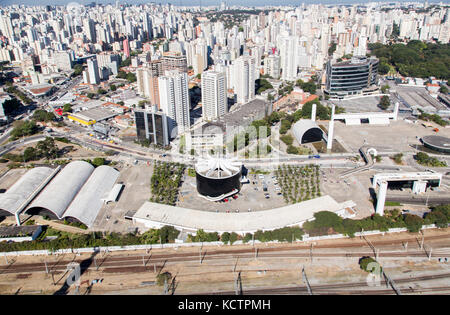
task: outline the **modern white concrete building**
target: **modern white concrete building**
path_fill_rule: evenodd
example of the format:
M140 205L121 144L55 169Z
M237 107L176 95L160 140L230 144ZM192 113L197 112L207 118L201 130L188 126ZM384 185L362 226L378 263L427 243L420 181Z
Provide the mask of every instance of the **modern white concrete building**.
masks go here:
M133 222L148 228L160 228L165 225L172 226L179 230L185 231L194 235L199 228L207 232L217 232L220 234L224 232L235 232L242 235L246 233L253 233L259 230L267 231L292 226L302 226L304 222L314 219L314 214L321 211L330 211L341 215L345 213L345 209L356 205L351 201L347 201L343 203L338 203L331 197L327 195L321 197L295 204L288 205L283 207L269 210L251 212L233 213L220 213L183 208L149 202L145 202L132 217Z
M187 73L182 73L176 70L166 71L166 75L159 77L158 79L160 102L160 109L166 114L169 119L169 129L177 128L177 134L183 133L189 130L190 124L190 101L188 87L188 78Z
M298 37L294 36L290 36L288 37L284 37L280 39L280 47L281 67L282 71L281 75L281 79L285 80L292 81L296 80L297 76L298 60Z
M89 82L85 82L85 83L94 84L98 84L100 83L100 79L99 72L98 63L96 59L89 59L87 62L88 68L88 72Z
M211 71L207 71L202 74L201 80L202 102L202 115L204 120L209 121L217 118L228 112L227 91L227 86L226 77L225 73L221 72Z
M334 133L334 120L341 120L345 121L346 125L361 125L361 120L365 119L369 121L369 124L378 125L389 125L391 119L395 121L398 119L399 103L396 101L393 112L373 112L355 113L351 113L335 114L335 104L332 105L332 111L331 118L329 124L327 142L327 149L330 150L332 149L332 144Z
M268 55L264 60L264 74L268 75L275 79L279 79L280 77L280 56L276 55Z
M235 60L234 67L234 91L237 96L237 104L244 104L254 99L255 97L255 58L248 56L241 56Z
M389 182L412 182L412 190L414 194L424 193L429 185L427 184L440 186L443 175L441 173L429 172L406 172L402 173L381 173L374 175L372 184L375 191L379 185L379 189L377 198L376 213L382 216L384 213L384 208L387 191Z

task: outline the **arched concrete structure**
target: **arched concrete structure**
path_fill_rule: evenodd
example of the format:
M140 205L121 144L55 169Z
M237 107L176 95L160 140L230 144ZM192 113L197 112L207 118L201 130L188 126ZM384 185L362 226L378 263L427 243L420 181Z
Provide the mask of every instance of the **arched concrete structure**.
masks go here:
M319 128L315 121L308 120L298 120L294 125L292 130L297 140L300 144L319 141L323 139L323 129Z

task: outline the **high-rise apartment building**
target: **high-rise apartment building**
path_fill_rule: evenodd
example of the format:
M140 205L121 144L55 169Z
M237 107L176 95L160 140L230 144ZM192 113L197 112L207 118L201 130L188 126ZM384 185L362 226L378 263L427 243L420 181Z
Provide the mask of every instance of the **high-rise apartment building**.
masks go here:
M183 133L189 130L190 124L190 116L189 112L190 108L190 101L188 87L188 78L187 73L174 70L165 72L165 75L158 78L160 105L161 110L169 117L169 129L171 130L175 127L177 127L177 134Z
M123 51L125 58L131 57L130 56L130 44L128 38L123 41Z
M234 66L234 90L237 97L237 103L242 104L249 102L255 98L255 58L248 56L241 56L235 60Z
M224 114L228 112L227 95L227 87L226 76L224 72L211 71L207 71L202 74L201 80L202 100L202 115L204 120L211 120L216 119Z
M158 77L163 75L162 66L162 60L155 60L146 64L146 66L138 69L136 74L137 78L138 93L143 96L149 98L152 105L156 105L160 109L160 103L158 81Z
M89 59L87 62L88 69L89 83L90 84L99 84L100 82L99 69L97 59Z
M275 79L279 79L280 75L280 57L276 55L270 55L264 59L264 74L268 75Z
M284 80L294 81L297 77L298 59L298 38L295 36L285 37L281 38L280 43L280 54L281 60L280 58L282 72L281 77Z
M186 57L179 53L169 52L165 52L162 58L163 67L163 71L164 73L167 71L174 70L178 70L181 72L187 72L187 61Z
M84 20L84 26L83 24L84 31L87 37L92 43L96 43L97 42L95 25L94 21L92 19L88 18L89 19Z

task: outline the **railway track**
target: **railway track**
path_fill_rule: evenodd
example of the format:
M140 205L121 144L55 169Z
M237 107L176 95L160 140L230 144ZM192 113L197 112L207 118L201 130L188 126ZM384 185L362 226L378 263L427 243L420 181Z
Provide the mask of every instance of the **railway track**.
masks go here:
M313 294L396 294L392 289L374 289L377 287L369 287L366 282L355 282L353 283L325 284L323 285L311 285L311 290ZM306 286L290 286L288 287L264 288L255 288L243 289L243 295L254 295L301 294L309 294ZM415 277L395 279L394 280L396 284L407 284L413 282L422 282L450 278L450 273L442 273L444 274L439 274ZM413 293L447 291L450 293L450 282L449 285L431 288L402 288L400 289L402 293ZM196 293L202 295L231 295L235 294L235 291L222 291L218 292ZM379 288L386 287L386 281L382 278ZM344 290L348 288L350 290Z
M199 261L199 252L190 251L182 253L171 253L142 255L122 256L102 256L102 254L98 254L86 259L77 259L76 256L72 259L68 260L63 260L64 256L58 262L48 262L47 265L49 272L58 272L65 271L67 265L71 262L76 262L80 263L82 270L91 270L100 268L105 271L109 268L124 268L128 267L133 268L140 266L166 263L169 262L188 262ZM203 257L201 262L216 260L245 258L251 258L255 256L255 248L257 248L257 256L259 259L282 258L308 258L311 254L309 245L303 244L294 244L270 247L264 247L259 243L257 247L229 249L216 249L206 248L202 253ZM314 246L313 258L347 258L367 256L374 256L373 252L365 241L361 240L353 243L342 243L319 245ZM382 250L378 257L386 258L409 257L426 257L426 252L423 250L415 250L411 249L407 252L401 251L388 251L379 246L397 246L406 242L417 241L415 236L395 240L379 241L372 241L372 245ZM34 272L46 272L45 262L36 263L19 264L15 262L7 265L0 266L0 275L4 274ZM434 257L439 256L450 256L450 248L440 248L434 245L433 252ZM431 236L426 237L426 242L435 241L446 240L450 238L450 234ZM358 248L366 247L368 249L354 252L345 252L345 249ZM335 252L320 252L321 249L327 249L344 250ZM294 252L302 250L306 252Z
M51 262L47 263L48 272L61 272L66 270L68 264L72 262L80 263L81 269L86 270L100 269L107 272L112 268L120 268L159 265L163 263L190 262L194 262L199 261L199 253L175 253L177 254L157 255L139 255L119 257L108 256L84 259L62 260L55 262ZM201 262L228 259L250 259L256 256L254 251L240 251L231 253L221 250L213 252L205 252ZM14 264L14 263L0 267L0 274L39 272L46 272L46 267L44 262L40 263ZM257 255L258 259L283 258L287 259L306 258L311 258L311 252L287 252L283 249L277 252L269 251L269 248L262 248ZM368 256L374 256L372 251L364 251L359 252L340 252L330 253L314 252L313 258L350 258ZM409 252L381 252L378 257L385 258L414 257L427 257L425 251L411 251ZM434 254L440 256L450 256L450 248L436 249Z

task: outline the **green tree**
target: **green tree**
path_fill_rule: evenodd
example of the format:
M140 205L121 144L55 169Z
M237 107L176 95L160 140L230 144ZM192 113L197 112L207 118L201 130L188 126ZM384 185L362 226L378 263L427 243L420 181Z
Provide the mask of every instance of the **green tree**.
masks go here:
M223 232L221 236L221 240L224 244L228 244L230 240L230 234L229 232L225 232L224 233Z
M255 88L256 94L260 94L264 91L269 89L273 89L273 87L271 83L265 79L264 78L260 78L255 81Z
M440 90L439 89L440 93L447 94L448 94L448 89L446 85L441 85Z
M289 145L286 151L289 154L299 154L299 152L298 148L292 145Z
M51 137L46 137L45 139L38 142L36 146L36 150L37 150L39 156L45 157L47 159L54 159L58 157L58 154L59 150L55 143L53 138Z
M330 55L330 56L336 51L336 47L337 47L336 43L332 43L328 50L328 55Z
M230 245L231 245L238 240L238 234L234 232L233 231L230 235L229 239L230 243Z
M72 111L72 109L71 104L68 103L64 105L63 108L63 112L66 112L71 113Z
M53 113L49 112L45 111L47 110L37 109L33 114L32 118L37 121L43 122L47 122L55 120L56 117Z
M164 226L159 230L160 232L161 240L163 243L167 243L172 242L177 238L180 232L177 230L172 226Z
M423 224L423 219L418 216L410 214L405 214L404 219L404 221L409 232L418 232L421 228Z
M388 86L390 85L385 85L381 87L381 92L384 94L388 91L390 87Z
M359 261L360 268L365 271L371 273L378 272L376 271L381 272L381 267L378 262L374 259L370 257L366 256L363 256ZM375 266L378 265L378 267Z
M32 121L17 121L13 123L14 127L12 131L11 132L10 138L11 140L15 140L20 137L33 135L34 134L38 132L38 128L35 122L31 120Z
M24 161L26 162L35 160L39 159L38 154L35 148L31 147L27 147L24 151L23 156Z
M382 95L380 102L378 106L383 110L387 110L388 109L390 105L390 101L389 96L384 95L383 97Z
M397 153L399 154L395 154L392 159L396 162L394 163L401 165L399 164L403 164L402 163L403 154L401 153Z
M293 144L293 137L290 135L284 135L279 138L285 143L285 144L289 146Z
M117 89L116 85L112 84L110 86L110 90L114 92L114 91L118 90Z
M100 157L97 157L92 160L92 165L95 167L102 166L100 165L105 165L106 161L104 158Z
M131 65L131 57L129 57L127 58L121 62L120 67L120 68L125 67L127 67Z
M273 112L272 112L270 116L267 118L267 122L271 125L272 125L280 121L281 117L280 113L275 111Z
M72 75L74 76L78 76L82 74L83 70L83 65L79 64L76 64L74 67L74 71Z

